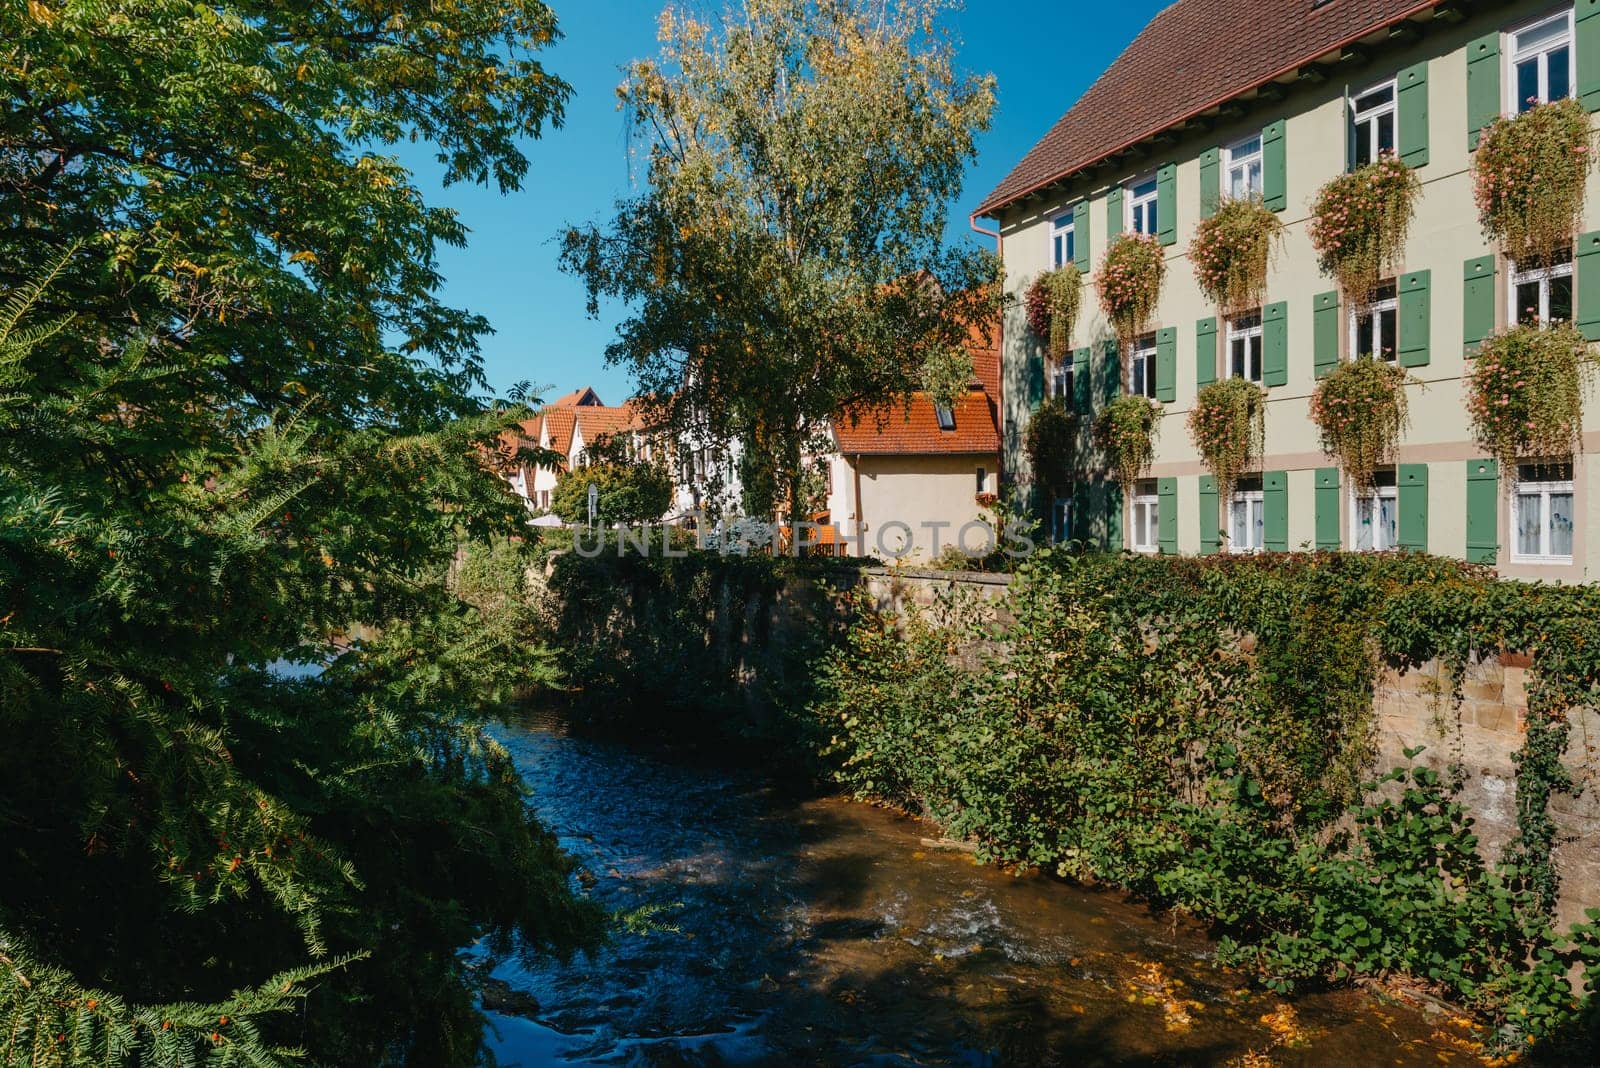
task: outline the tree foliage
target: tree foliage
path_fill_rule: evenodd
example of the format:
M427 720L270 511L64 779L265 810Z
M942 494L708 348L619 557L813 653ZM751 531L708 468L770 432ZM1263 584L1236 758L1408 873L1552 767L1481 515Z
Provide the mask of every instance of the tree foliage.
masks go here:
M584 523L588 521L588 488L592 483L597 488L596 521L602 525L647 523L659 520L671 509L673 494L672 476L661 463L629 457L623 449L603 439L598 449L591 450L594 462L565 474L558 483L551 499L551 510L567 523Z
M485 402L476 345L484 321L438 301L435 246L465 237L451 213L427 205L383 145L414 136L434 143L449 177L514 187L528 165L517 142L558 118L567 88L531 55L556 34L552 13L534 0L388 4L76 0L0 7L0 292L0 734L0 1042L5 1064L275 1064L296 1047L328 1065L472 1065L482 1054L482 1021L463 949L567 952L597 936L600 917L572 895L556 840L527 813L522 779L482 726L499 698L551 672L509 619L462 602L448 582L457 547L513 528L523 513L482 459L527 410ZM284 661L325 669L284 675Z
M661 56L631 65L618 92L647 184L643 193L620 204L611 223L570 230L563 239L563 265L585 279L593 311L602 297L624 302L631 311L606 355L632 370L666 426L695 426L717 444L740 440L750 472L745 486L758 512L797 496L807 438L843 410L872 409L883 415L918 387L922 366L965 345L975 327L987 327L998 302L994 258L973 246L945 247L945 217L994 105L993 80L963 75L954 65L953 45L936 23L949 0L750 0L709 23L688 8L670 7L661 20Z

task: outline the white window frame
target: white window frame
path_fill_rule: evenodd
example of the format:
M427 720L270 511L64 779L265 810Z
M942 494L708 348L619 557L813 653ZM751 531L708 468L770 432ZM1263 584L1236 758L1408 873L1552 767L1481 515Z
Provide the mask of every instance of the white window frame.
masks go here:
M1135 495L1132 500L1132 547L1134 551L1144 553L1155 553L1159 551L1159 495L1155 483L1150 480L1136 484Z
M1264 158L1262 133L1258 132L1254 134L1241 138L1225 148L1223 155L1223 194L1225 198L1233 198L1240 195L1234 192L1234 171L1243 167L1245 175L1245 197L1260 197L1264 192ZM1255 165L1255 180L1252 184L1249 179L1251 163ZM1239 150L1254 141L1254 148L1246 153Z
M1157 175L1152 172L1126 184L1124 193L1126 220L1126 227L1129 232L1157 237L1159 221L1158 214L1159 183ZM1148 193L1135 192L1148 185ZM1147 209L1142 212L1142 224L1138 209Z
M1550 321L1550 282L1553 278L1574 276L1574 262L1569 250L1565 262L1519 269L1516 263L1511 264L1510 279L1507 289L1507 325L1514 326L1520 322L1520 310L1518 306L1518 290L1522 285L1537 282L1539 287L1538 325L1548 325ZM1574 282L1572 297L1575 304L1576 291Z
M1368 315L1374 317L1374 329L1375 347L1380 347L1384 339L1390 342L1390 353L1386 358L1374 351L1373 356L1392 363L1398 361L1398 288L1396 280L1391 279L1379 284L1380 289L1385 285L1394 287L1394 295L1351 307L1348 319L1348 358L1354 360L1365 354L1359 351L1360 320ZM1387 339L1382 338L1381 315L1384 311L1394 311L1395 337Z
M1399 502L1397 468L1390 467L1385 469L1394 481L1386 485L1379 485L1366 492L1359 492L1354 485L1350 486L1347 498L1349 525L1347 542L1350 551L1391 551L1399 548L1398 506ZM1395 544L1382 544L1376 519L1379 503L1383 500L1392 500L1396 517ZM1373 546L1363 548L1358 545L1358 534L1360 527L1360 513L1362 501L1371 501L1374 509Z
M1071 498L1055 498L1052 504L1051 517L1053 540L1057 544L1069 541L1071 534L1072 512L1073 504Z
M1514 116L1522 112L1522 101L1516 97L1517 89L1516 68L1519 62L1531 58L1539 58L1538 97L1539 102L1550 102L1548 79L1548 54L1564 45L1567 49L1568 89L1565 98L1574 95L1577 72L1573 8L1569 5L1565 10L1556 14L1537 17L1509 31L1503 53L1502 85L1504 86L1503 115ZM1564 37L1541 45L1518 49L1517 42L1521 35L1559 20L1564 22Z
M1051 377L1051 397L1065 400L1070 403L1072 399L1074 369L1070 360L1061 360L1054 365Z
M1063 237L1075 242L1075 225L1073 212L1069 210L1051 221L1049 232L1050 252L1053 268L1059 268L1075 261L1075 257L1070 254L1063 258L1061 254L1060 242Z
M1157 344L1156 335L1152 333L1135 340L1132 345L1128 367L1127 389L1132 394L1154 399L1157 393L1156 370Z
M986 467L982 466L978 466L975 470L975 479L977 486L976 493L980 494L989 492L988 483L988 472Z
M1225 356L1225 377L1241 377L1234 373L1233 344L1236 339L1245 339L1247 355L1244 377L1259 385L1263 383L1264 343L1263 327L1261 311L1257 311L1230 318L1227 322L1227 330ZM1248 357L1252 350L1249 341L1254 338L1253 351L1255 375L1249 375L1251 361ZM1239 327L1238 323L1250 319L1256 320L1253 326Z
M1559 565L1571 565L1574 559L1574 554L1554 554L1550 552L1550 498L1555 495L1566 495L1573 498L1571 509L1574 523L1573 544L1574 551L1577 543L1575 477L1529 481L1522 480L1522 467L1532 465L1518 464L1517 479L1512 487L1510 497L1510 526L1511 560L1516 563ZM1539 552L1528 554L1520 551L1522 496L1537 494L1540 502Z
M1377 162L1382 152L1378 143L1378 119L1384 115L1393 115L1394 147L1389 150L1391 154L1397 152L1400 141L1400 119L1398 107L1398 79L1391 78L1371 85L1350 96L1347 106L1349 110L1351 145L1351 166L1356 167L1357 154L1355 149L1363 135L1367 139L1372 162ZM1375 106L1357 118L1356 103L1363 98L1386 88L1390 89L1390 99L1386 102ZM1364 132L1361 126L1370 122L1369 128Z
M1226 529L1229 552L1245 554L1264 551L1264 487L1245 490L1236 489L1229 500ZM1246 509L1246 530L1251 533L1259 533L1262 540L1260 544L1252 545L1239 545L1234 538L1234 507L1242 504ZM1255 514L1260 514L1261 522L1256 524L1252 521Z

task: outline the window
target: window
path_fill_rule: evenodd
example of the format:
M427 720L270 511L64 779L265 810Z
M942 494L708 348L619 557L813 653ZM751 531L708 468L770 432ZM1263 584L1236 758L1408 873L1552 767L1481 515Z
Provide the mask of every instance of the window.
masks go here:
M1230 320L1228 326L1229 376L1245 378L1259 384L1262 380L1262 320L1259 312Z
M1073 393L1073 368L1071 363L1064 361L1054 366L1051 378L1051 396L1071 402Z
M1396 100L1396 84L1392 79L1353 97L1350 104L1354 166L1359 167L1375 162L1381 155L1395 152L1397 115Z
M953 411L950 407L940 404L936 404L935 409L938 425L942 431L952 431L955 427L955 421Z
M1526 111L1537 104L1562 99L1570 95L1572 39L1571 14L1570 10L1535 23L1511 34L1511 46L1509 54L1510 76L1507 80L1513 96L1510 111L1514 114Z
M1541 563L1571 563L1573 556L1574 515L1573 510L1573 474L1571 464L1520 464L1518 468L1518 478L1512 500L1512 523L1514 530L1513 560Z
M1075 261L1075 231L1072 212L1052 220L1050 232L1052 263L1054 267L1059 268Z
M1158 227L1157 177L1153 175L1130 186L1128 192L1130 228L1133 232L1149 236L1156 236Z
M1129 373L1129 389L1134 395L1155 398L1157 392L1156 373L1156 336L1151 333L1135 340L1130 358Z
M1395 549L1398 545L1398 498L1396 472L1393 468L1375 471L1375 487L1363 493L1352 489L1352 520L1350 537L1352 548L1359 551L1381 551Z
M1135 551L1151 553L1158 551L1158 538L1159 502L1156 484L1152 479L1137 483L1132 512L1132 544Z
M1224 165L1226 172L1225 190L1228 197L1233 198L1260 197L1263 191L1262 179L1262 137L1257 134L1229 146L1225 151Z
M1395 361L1397 351L1397 317L1398 305L1396 284L1392 279L1379 284L1370 303L1352 308L1350 324L1350 358L1370 355L1386 361Z
M550 494L548 490L539 491L539 509L548 511L550 504Z
M1262 550L1264 542L1264 495L1260 478L1241 479L1229 503L1229 547L1231 552L1253 552Z
M1542 324L1572 320L1573 288L1573 272L1572 253L1569 247L1554 253L1547 262L1541 258L1513 264L1511 284L1509 290L1511 301L1508 318L1516 324Z
M1053 540L1057 543L1067 541L1071 536L1072 504L1070 499L1059 498L1054 500L1051 511L1051 523Z
M976 492L980 494L987 492L988 486L987 472L986 468L981 466L976 469Z

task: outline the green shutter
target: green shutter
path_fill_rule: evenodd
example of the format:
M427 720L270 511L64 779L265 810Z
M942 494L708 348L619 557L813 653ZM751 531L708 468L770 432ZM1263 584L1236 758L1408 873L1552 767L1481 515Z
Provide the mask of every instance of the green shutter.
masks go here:
M1163 403L1173 403L1176 397L1176 328L1166 327L1157 331L1156 340L1156 399Z
M1496 31L1470 42L1467 49L1467 87L1468 147L1473 150L1477 147L1481 130L1501 114L1500 61L1500 33Z
M1397 77L1398 93L1398 151L1403 162L1411 167L1421 167L1429 162L1428 139L1429 108L1428 99L1428 63L1424 61L1399 72Z
M1075 349L1073 365L1074 370L1072 403L1074 411L1082 415L1087 415L1091 409L1090 354L1091 350L1087 347Z
M1102 401L1108 402L1117 397L1121 388L1121 375L1122 369L1119 346L1117 340L1107 340L1103 346L1101 364Z
M1219 510L1219 496L1215 478L1210 475L1202 475L1199 479L1199 512L1201 553L1212 554L1218 552L1220 541Z
M1030 411L1036 410L1044 398L1045 388L1045 360L1042 346L1033 346L1027 361L1026 400Z
M1102 493L1105 510L1105 524L1106 535L1104 548L1112 552L1119 552L1124 548L1123 527L1123 504L1121 487L1117 482L1107 480L1103 485Z
M1315 473L1315 528L1316 548L1320 550L1337 550L1341 547L1340 524L1341 506L1339 472L1337 467L1318 468Z
M1287 302L1277 302L1263 307L1263 384L1270 387L1286 385L1288 380L1288 345Z
M1426 366L1430 360L1431 308L1430 285L1431 271L1423 270L1402 276L1398 288L1398 363L1403 367Z
M1214 214L1221 198L1220 169L1220 149L1213 147L1202 152L1199 158L1199 205L1201 218L1208 218Z
M1277 120L1263 128L1263 196L1265 206L1274 211L1286 210L1287 204L1286 158L1286 120Z
M1314 378L1319 379L1325 377L1335 369L1339 360L1339 303L1337 290L1315 295L1313 299L1313 352Z
M1288 526L1287 473L1283 471L1270 471L1263 474L1263 516L1264 520L1263 541L1265 550L1277 552L1286 552L1288 548Z
M1087 273L1091 268L1090 245L1090 215L1088 201L1084 200L1074 206L1074 263L1080 272Z
M1575 29L1576 87L1579 98L1588 111L1600 110L1600 16L1600 0L1577 0L1574 6L1575 16Z
M1600 231L1592 231L1579 236L1576 245L1576 307L1574 312L1579 330L1588 341L1600 341Z
M1495 563L1498 555L1498 513L1499 503L1498 462L1493 459L1467 460L1466 539L1466 560L1473 563Z
M1087 543L1091 534L1090 510L1091 498L1089 484L1081 481L1075 485L1072 496L1072 507L1070 521L1070 540L1081 543Z
M1425 553L1428 548L1428 464L1400 464L1397 471L1398 491L1398 538L1401 548Z
M1169 163L1158 169L1157 176L1157 234L1159 243L1164 246L1176 244L1177 234L1176 218L1177 208L1176 179L1177 173L1176 164Z
M1218 322L1215 316L1197 320L1196 329L1196 374L1197 387L1202 387L1215 381L1216 375Z
M1466 260L1464 266L1463 312L1463 333L1465 353L1470 356L1475 354L1480 343L1494 331L1496 318L1495 279L1496 256L1487 255Z
M1169 477L1157 479L1158 513L1157 517L1158 535L1158 546L1160 553L1170 555L1177 554L1177 479Z
M1119 187L1109 191L1106 197L1106 208L1107 240L1108 244L1122 233L1124 221L1123 196L1123 189Z

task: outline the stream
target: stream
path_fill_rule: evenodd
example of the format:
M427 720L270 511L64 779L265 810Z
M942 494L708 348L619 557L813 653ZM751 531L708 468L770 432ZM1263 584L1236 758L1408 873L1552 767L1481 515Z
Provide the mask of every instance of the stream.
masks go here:
M1475 1063L1464 1024L1353 990L1285 999L1251 987L1248 977L1216 967L1205 935L1122 898L1041 876L1012 876L935 840L937 829L903 815L837 798L796 797L759 775L581 736L552 713L535 712L498 732L534 788L533 807L582 865L581 880L594 898L615 911L654 906L657 932L621 935L593 956L530 968L505 963L495 973L502 1012L491 1012L493 1049L503 1065L1070 1065L1076 1067L1133 1065L1461 1065Z

